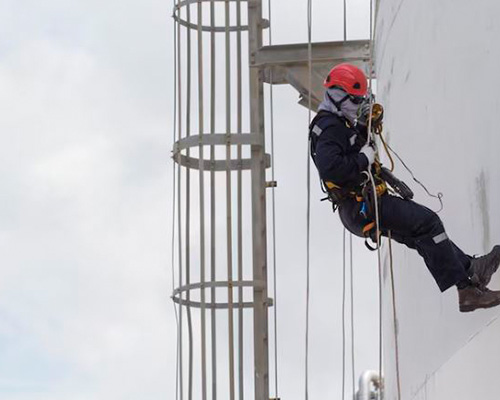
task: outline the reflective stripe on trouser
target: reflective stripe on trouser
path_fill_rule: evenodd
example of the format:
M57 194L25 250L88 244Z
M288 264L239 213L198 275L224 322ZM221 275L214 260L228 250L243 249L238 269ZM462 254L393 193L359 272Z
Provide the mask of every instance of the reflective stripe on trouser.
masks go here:
M470 257L457 247L446 235L442 222L436 213L426 207L412 201L402 199L398 197L387 194L379 198L380 218L380 227L382 234L386 237L389 229L394 240L416 250L423 258L427 267L435 280L441 291L445 291L452 286L468 277L467 270L470 265ZM360 214L361 204L354 199L347 199L340 204L339 211L340 217L345 227L355 235L363 237L362 229L367 220Z

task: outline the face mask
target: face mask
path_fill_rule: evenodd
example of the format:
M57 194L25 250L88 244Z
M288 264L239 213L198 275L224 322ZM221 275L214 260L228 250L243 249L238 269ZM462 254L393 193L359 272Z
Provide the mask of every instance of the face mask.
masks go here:
M356 126L358 122L358 119L359 111L363 105L363 103L359 104L361 103L354 102L351 98L347 98L341 105L341 111L343 115L352 125Z
M354 126L358 125L358 120L361 114L360 113L364 106L369 103L369 98L350 95L341 89L335 87L327 90L323 101L320 105L319 110L326 110L345 118Z

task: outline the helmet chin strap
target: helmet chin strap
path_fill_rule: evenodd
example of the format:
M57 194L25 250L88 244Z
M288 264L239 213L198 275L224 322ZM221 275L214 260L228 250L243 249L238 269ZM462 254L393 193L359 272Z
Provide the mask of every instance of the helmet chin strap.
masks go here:
M341 116L347 120L351 125L356 126L358 121L356 120L358 119L357 115L357 111L359 107L357 104L353 104L354 109L349 109L349 107L344 107L344 110L342 110L342 104L350 99L351 95L347 94L337 101L335 101L331 94L327 90L326 95L329 101L337 109Z
M350 97L349 94L346 94L341 100L337 101L334 100L327 91L326 94L329 99L339 112L343 112L341 110L341 104L345 102Z

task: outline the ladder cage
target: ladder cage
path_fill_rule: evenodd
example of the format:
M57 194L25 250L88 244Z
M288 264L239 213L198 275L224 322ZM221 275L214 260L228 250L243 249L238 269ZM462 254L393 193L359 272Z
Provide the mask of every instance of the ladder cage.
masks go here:
M172 155L176 168L176 249L176 286L172 294L178 313L178 390L176 394L179 399L268 399L267 344L267 308L273 303L267 296L265 217L265 169L270 166L270 158L264 151L263 114L260 110L261 99L251 100L250 90L263 91L260 74L250 73L250 52L261 46L260 31L267 26L261 15L260 0L174 0L173 16L176 30L176 89L177 125Z

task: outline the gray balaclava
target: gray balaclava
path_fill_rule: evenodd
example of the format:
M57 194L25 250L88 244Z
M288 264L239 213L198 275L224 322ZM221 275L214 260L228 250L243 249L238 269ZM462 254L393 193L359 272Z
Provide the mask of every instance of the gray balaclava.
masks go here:
M356 125L358 116L358 110L362 104L356 104L352 102L350 98L347 99L340 104L340 111L332 101L333 100L338 103L347 96L346 92L341 89L336 87L331 87L333 88L328 88L325 92L323 101L319 104L318 111L325 110L345 118L353 125Z

